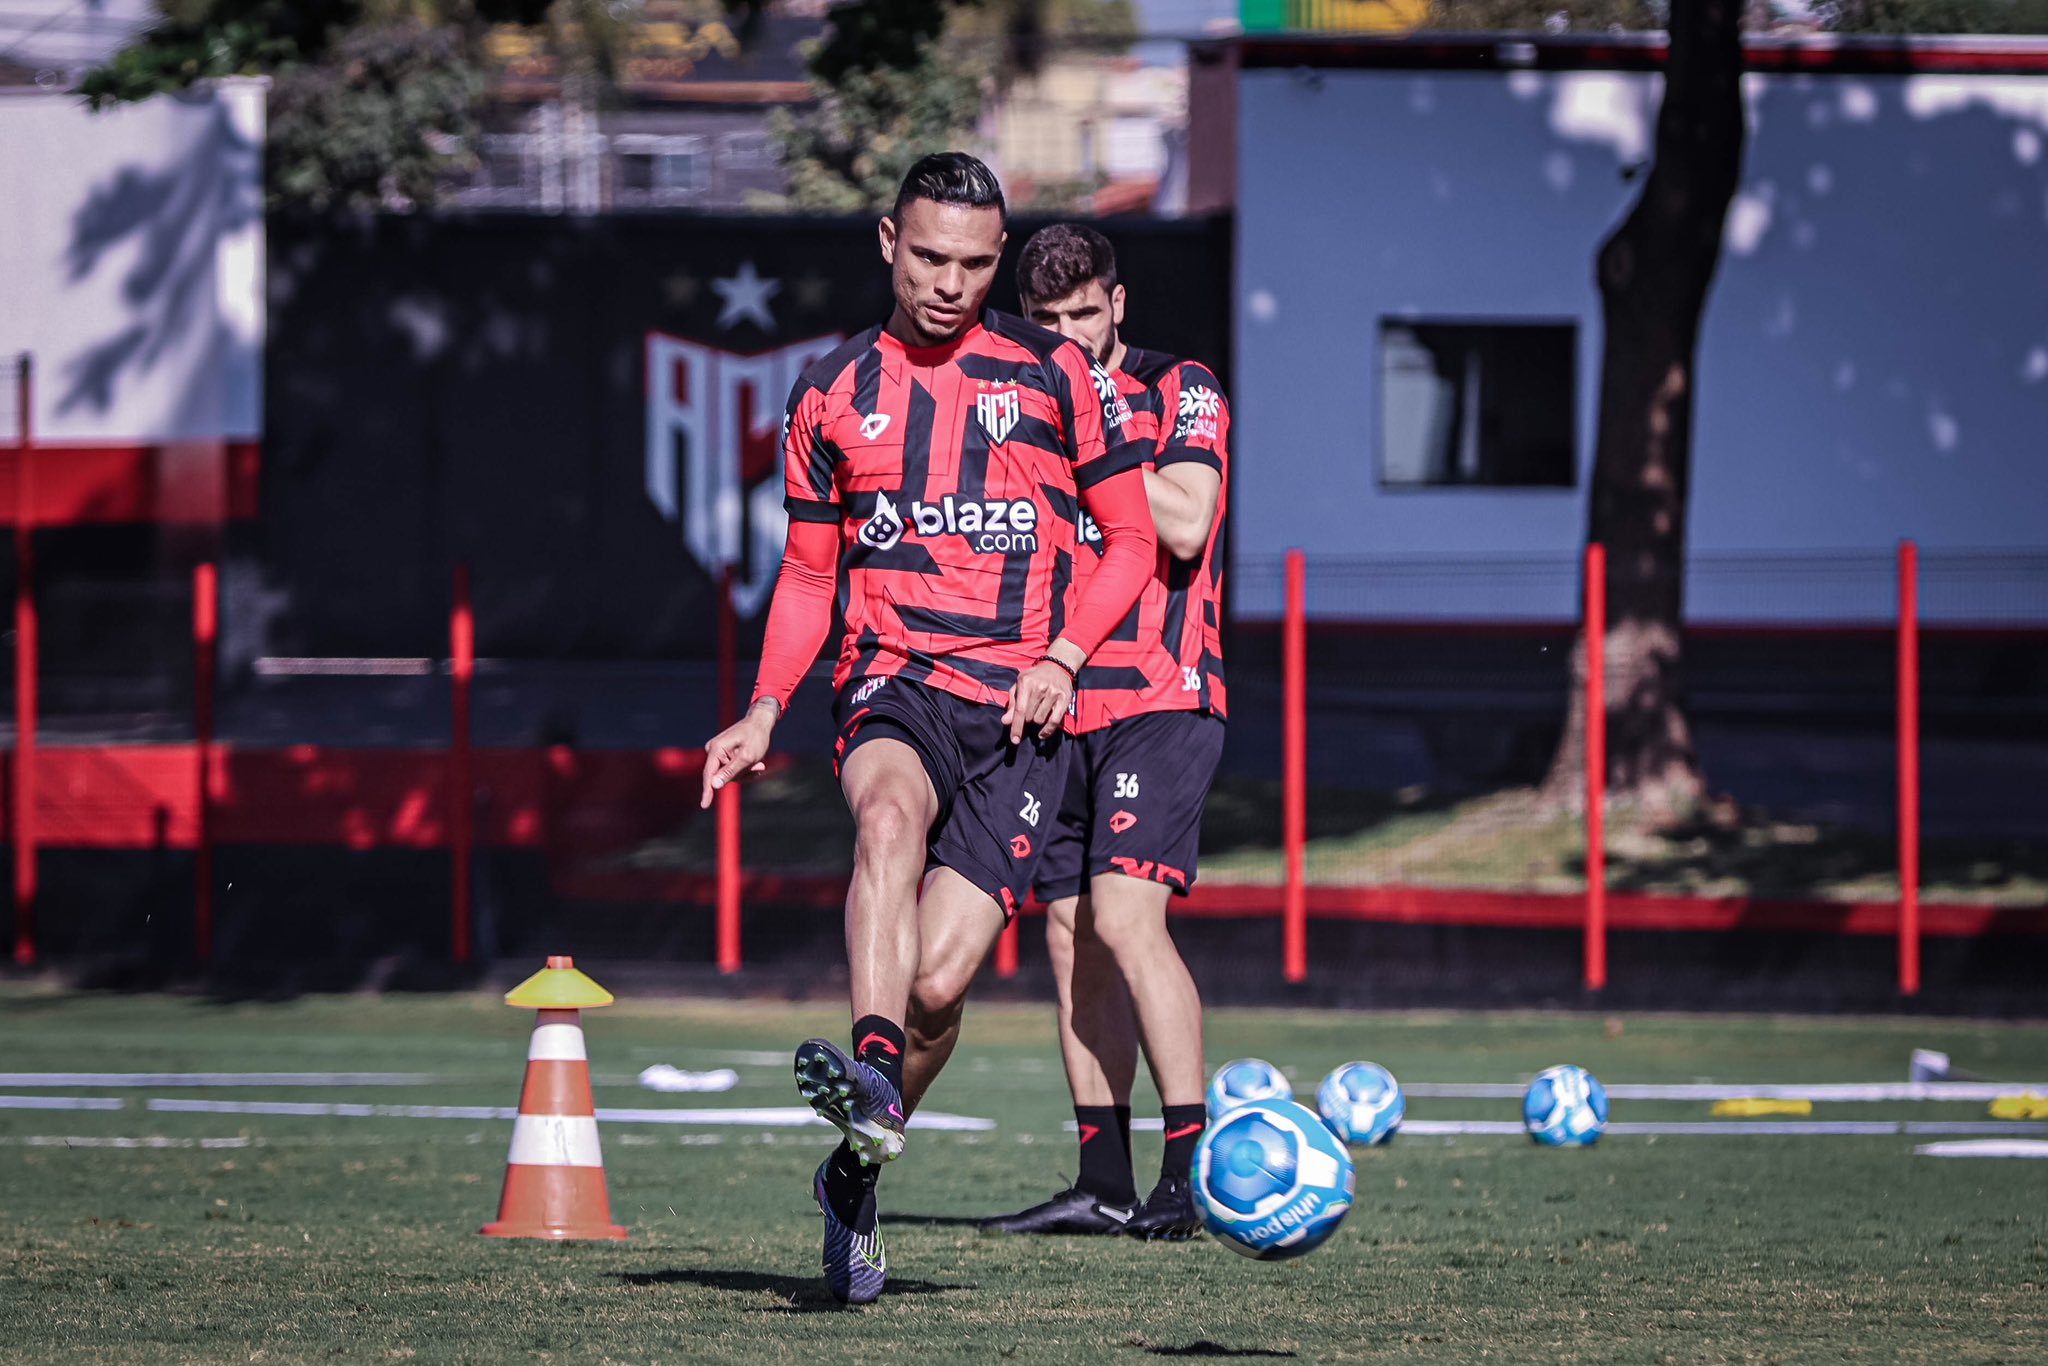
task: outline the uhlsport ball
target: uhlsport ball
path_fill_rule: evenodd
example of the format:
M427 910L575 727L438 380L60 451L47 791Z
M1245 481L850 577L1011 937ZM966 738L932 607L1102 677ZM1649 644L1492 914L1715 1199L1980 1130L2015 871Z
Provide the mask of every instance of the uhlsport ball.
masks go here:
M1369 1145L1387 1142L1399 1128L1405 1112L1405 1098L1397 1081L1387 1069L1373 1062L1359 1061L1341 1065L1325 1076L1316 1093L1318 1111L1334 1133L1344 1142Z
M1289 1099L1273 1099L1240 1106L1209 1126L1198 1145L1194 1165L1194 1188L1209 1231L1235 1252L1254 1259L1279 1260L1300 1256L1320 1245L1335 1230L1351 1206L1355 1187L1354 1167L1347 1149L1310 1109Z
M1254 1057L1225 1063L1214 1075L1206 1093L1207 1116L1212 1122L1240 1106L1256 1102L1278 1099L1292 1099L1293 1089L1287 1077L1271 1063Z
M1547 1068L1530 1083L1523 1100L1523 1121L1534 1142L1549 1146L1589 1146L1596 1142L1608 1119L1608 1101L1604 1089L1593 1075L1581 1067L1566 1064Z

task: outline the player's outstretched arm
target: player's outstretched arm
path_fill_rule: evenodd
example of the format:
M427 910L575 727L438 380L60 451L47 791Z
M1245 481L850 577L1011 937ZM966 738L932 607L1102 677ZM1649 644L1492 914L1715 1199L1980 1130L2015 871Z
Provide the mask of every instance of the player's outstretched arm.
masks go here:
M786 709L790 697L817 655L830 630L833 594L836 583L839 528L833 523L791 521L783 561L771 601L754 699L743 718L707 743L700 805L708 809L717 790L737 777L762 770L775 723Z

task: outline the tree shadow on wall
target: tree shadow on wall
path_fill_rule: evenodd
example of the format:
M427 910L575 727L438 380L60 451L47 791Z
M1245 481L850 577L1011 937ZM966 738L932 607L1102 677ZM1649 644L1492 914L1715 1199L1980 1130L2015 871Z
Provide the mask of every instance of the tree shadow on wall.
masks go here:
M189 343L195 329L210 329L209 346L220 351L234 345L216 311L218 255L222 240L261 222L260 147L235 129L227 108L215 102L204 132L190 139L178 159L164 165L130 164L93 189L74 213L65 262L68 283L75 287L119 258L130 261L120 281L120 297L128 312L127 324L66 362L57 412L108 412L124 379L145 374ZM176 431L218 416L201 407L216 398L207 386L190 386L168 424Z

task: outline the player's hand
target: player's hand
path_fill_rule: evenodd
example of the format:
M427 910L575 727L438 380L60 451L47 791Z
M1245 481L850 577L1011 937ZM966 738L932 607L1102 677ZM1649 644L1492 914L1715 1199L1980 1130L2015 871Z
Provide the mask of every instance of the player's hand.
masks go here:
M1073 678L1056 663L1042 660L1020 674L1001 722L1009 728L1011 744L1020 744L1027 731L1035 730L1039 739L1048 738L1059 729L1073 697Z
M779 710L774 704L763 702L752 707L740 721L715 737L706 745L700 808L709 809L718 790L740 776L763 772L771 735Z

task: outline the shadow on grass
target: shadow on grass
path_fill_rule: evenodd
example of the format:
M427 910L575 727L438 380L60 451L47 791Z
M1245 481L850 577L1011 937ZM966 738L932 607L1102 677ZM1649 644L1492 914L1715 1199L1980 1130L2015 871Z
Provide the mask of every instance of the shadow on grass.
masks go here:
M1126 1345L1140 1349L1151 1355L1170 1357L1243 1358L1269 1358L1292 1359L1297 1355L1292 1351L1261 1348L1234 1348L1205 1339L1182 1345L1153 1344L1142 1339L1130 1340Z
M917 1214L904 1214L891 1211L887 1214L887 1223L892 1226L903 1225L940 1228L978 1228L987 1216L972 1216Z
M1832 894L1886 900L1895 894L1899 850L1894 835L1744 810L1737 819L1697 817L1639 836L1625 858L1610 851L1610 890L1629 892L1793 898ZM1920 884L1928 899L2048 901L2048 846L2027 839L1951 838L1928 839L1923 846ZM1562 860L1568 872L1583 877L1584 855L1577 853Z
M771 1312L836 1312L844 1308L826 1288L819 1276L796 1276L746 1270L718 1268L674 1268L655 1271L619 1273L618 1279L631 1286L688 1285L723 1291L768 1292L786 1301ZM915 1279L891 1278L886 1293L890 1295L927 1295L975 1289L972 1285L961 1283L941 1283Z

